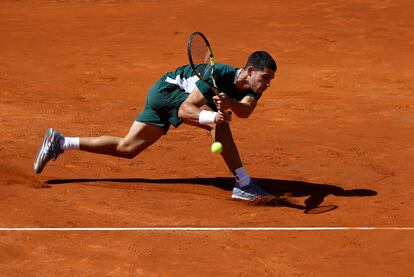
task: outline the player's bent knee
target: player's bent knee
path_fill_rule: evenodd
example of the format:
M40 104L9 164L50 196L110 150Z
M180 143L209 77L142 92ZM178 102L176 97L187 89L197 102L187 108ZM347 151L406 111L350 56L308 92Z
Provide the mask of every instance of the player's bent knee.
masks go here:
M117 146L117 150L118 156L123 157L121 158L131 159L135 158L141 151L132 145L124 141L121 141Z
M187 120L188 115L186 103L183 103L179 108L178 113L178 117L183 120Z

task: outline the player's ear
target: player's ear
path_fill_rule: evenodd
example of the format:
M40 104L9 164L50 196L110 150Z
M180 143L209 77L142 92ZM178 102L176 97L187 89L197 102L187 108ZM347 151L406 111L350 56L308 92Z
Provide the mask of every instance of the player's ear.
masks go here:
M251 75L251 73L252 75L255 70L253 66L249 65L247 68L247 72L250 77Z

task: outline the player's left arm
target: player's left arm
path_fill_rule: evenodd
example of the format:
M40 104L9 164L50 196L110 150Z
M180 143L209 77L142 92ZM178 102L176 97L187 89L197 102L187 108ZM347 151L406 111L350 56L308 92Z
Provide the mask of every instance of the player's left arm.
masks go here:
M254 110L257 104L257 100L253 97L248 95L239 101L236 100L229 97L224 93L220 93L220 96L216 96L212 98L215 102L218 108L222 108L223 110L230 109L231 109L233 113L237 116L241 118L248 118L250 115Z
M198 88L195 88L189 95L186 99L180 106L178 111L178 115L184 123L185 123L202 127L206 127L201 125L207 125L211 127L210 124L220 124L226 122L231 122L231 113L226 113L222 111L214 112L213 117L214 115L214 120L210 120L213 122L207 123L202 123L201 120L200 115L202 111L207 111L213 113L211 109L207 104L207 100Z

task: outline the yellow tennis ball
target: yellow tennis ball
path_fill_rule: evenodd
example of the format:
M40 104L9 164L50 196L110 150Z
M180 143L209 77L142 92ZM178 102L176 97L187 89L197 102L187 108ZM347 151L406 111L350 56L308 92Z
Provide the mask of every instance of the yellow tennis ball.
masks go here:
M216 154L220 154L223 150L223 145L219 142L215 142L211 145L211 149L212 153Z

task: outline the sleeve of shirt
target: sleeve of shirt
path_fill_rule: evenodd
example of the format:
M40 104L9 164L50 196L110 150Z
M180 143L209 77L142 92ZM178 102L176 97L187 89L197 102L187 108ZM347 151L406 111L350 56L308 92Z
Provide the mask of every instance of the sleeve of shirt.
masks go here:
M196 85L197 87L205 98L210 101L213 98L214 94L213 90L211 88L208 84L201 80L198 80L196 83Z

